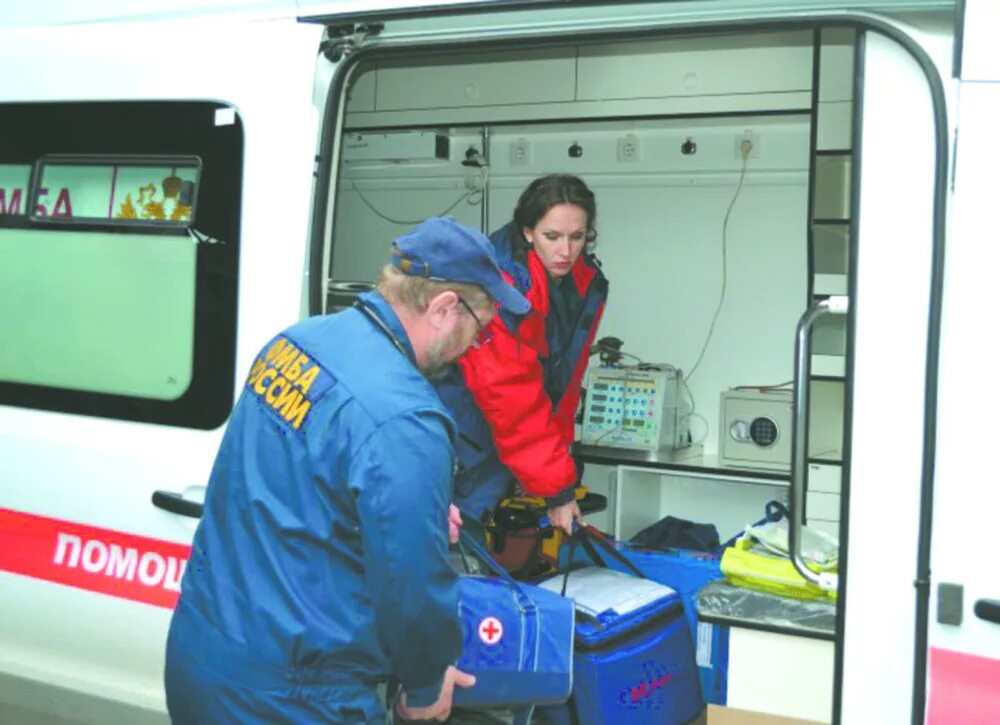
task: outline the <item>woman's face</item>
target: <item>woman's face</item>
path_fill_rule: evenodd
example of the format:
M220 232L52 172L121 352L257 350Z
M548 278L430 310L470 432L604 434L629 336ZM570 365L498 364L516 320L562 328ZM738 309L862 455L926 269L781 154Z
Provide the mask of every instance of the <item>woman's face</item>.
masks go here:
M522 230L525 240L530 243L549 274L554 278L561 278L568 274L586 245L588 222L586 210L574 204L561 203L552 206L533 228L526 228Z

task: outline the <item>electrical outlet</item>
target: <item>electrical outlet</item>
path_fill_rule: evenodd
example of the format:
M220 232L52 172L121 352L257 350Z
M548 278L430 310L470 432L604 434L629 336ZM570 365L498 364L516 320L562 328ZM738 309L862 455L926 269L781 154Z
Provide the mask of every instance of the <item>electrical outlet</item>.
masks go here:
M618 139L618 162L630 163L639 161L641 157L641 148L639 138L632 133Z
M750 142L750 151L747 158L760 158L761 147L760 134L747 130L743 132L735 135L734 142L734 159L743 160L743 145L745 141Z
M510 161L511 165L524 165L529 163L531 159L531 148L529 143L525 138L521 137L513 141L510 148Z

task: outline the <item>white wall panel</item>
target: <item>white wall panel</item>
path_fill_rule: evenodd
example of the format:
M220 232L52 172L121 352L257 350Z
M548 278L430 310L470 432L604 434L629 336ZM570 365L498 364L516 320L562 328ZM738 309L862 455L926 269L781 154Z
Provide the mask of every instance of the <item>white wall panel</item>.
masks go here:
M727 231L728 273L726 297L706 353L691 382L697 413L705 418L692 421L692 433L710 455L716 451L719 391L735 385L778 383L792 379L794 330L806 300L806 222L808 123L803 117L694 120L497 129L491 136L492 163L489 228L495 228L508 221L519 194L535 175L556 171L579 174L597 195L598 256L610 281L609 302L599 334L623 338L625 350L649 362L668 362L690 372L706 339L722 287L722 223L737 186L740 164L735 151L737 135L750 128L758 139L760 156L749 159L743 188L734 204ZM639 141L639 162L618 161L618 142L629 134ZM513 143L528 143L532 164L512 166L510 148ZM679 147L689 137L699 145L695 155L683 155ZM569 158L567 150L574 141L584 148L581 158Z
M708 95L797 91L810 88L812 80L812 33L803 31L783 34L752 34L737 36L718 36L640 43L605 43L580 46L578 93L579 100Z
M573 100L575 72L575 51L571 48L482 53L477 54L472 62L468 55L419 59L383 63L377 68L376 110L383 111L414 109L521 104Z
M757 145L748 162L743 186L731 212L726 234L728 265L725 299L702 362L690 383L697 407L691 433L709 455L716 451L719 392L732 386L774 384L792 379L794 327L806 304L808 118L775 116L496 127L490 130L490 168L485 230L489 232L508 222L519 194L535 176L558 171L579 174L598 196L598 254L611 285L609 304L599 334L624 338L626 351L649 362L669 362L687 372L693 367L706 340L722 288L723 221L739 182L738 138L749 132ZM340 184L332 278L370 280L387 258L389 242L407 228L380 218L359 199L357 189L384 215L408 222L441 212L464 194L466 169L458 164L469 144L478 143L477 128L453 136L451 162L349 165ZM462 202L451 213L462 221L478 227L481 209ZM619 160L619 143L630 136L640 149L635 161ZM523 162L514 159L511 148L518 143L528 151ZM680 146L691 138L698 152L685 156ZM576 142L584 151L574 159L567 151Z
M477 131L452 132L450 156L448 160L416 161L406 160L346 163L338 185L331 271L331 280L374 282L379 270L390 261L391 241L427 217L446 213L461 222L477 228L481 227L482 194L472 192L467 182L476 180L477 170L460 165L469 147L482 148L481 137Z

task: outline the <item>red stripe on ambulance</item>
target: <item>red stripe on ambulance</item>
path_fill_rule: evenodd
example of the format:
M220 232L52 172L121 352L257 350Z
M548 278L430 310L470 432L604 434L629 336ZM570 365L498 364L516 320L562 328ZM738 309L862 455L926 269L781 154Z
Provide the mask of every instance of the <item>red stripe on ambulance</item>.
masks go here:
M179 595L181 578L190 556L190 546L6 509L0 509L0 570L166 608L174 608Z

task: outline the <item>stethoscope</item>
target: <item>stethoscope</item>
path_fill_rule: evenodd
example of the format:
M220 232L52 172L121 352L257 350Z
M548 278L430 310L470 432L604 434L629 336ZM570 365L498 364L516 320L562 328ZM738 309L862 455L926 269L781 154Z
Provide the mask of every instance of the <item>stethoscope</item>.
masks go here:
M356 299L353 303L353 307L358 309L386 335L401 354L412 362L416 363L412 355L391 328L389 328L376 312L371 308L362 300Z

